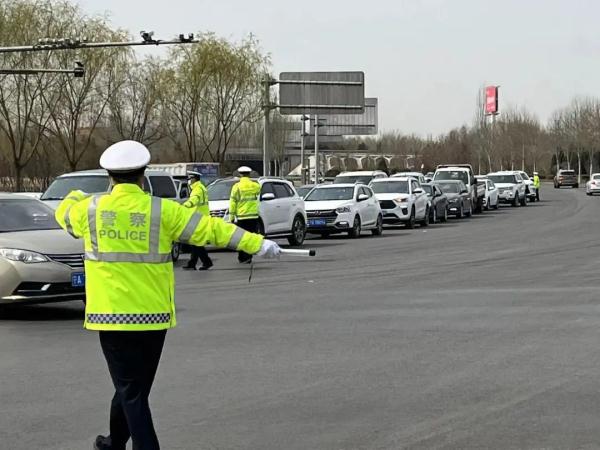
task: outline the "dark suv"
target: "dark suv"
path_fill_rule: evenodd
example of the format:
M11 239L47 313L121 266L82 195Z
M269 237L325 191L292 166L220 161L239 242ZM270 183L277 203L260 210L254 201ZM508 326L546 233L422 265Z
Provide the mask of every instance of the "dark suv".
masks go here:
M574 170L559 170L554 179L554 188L558 189L564 186L570 186L575 188L579 188L577 177Z

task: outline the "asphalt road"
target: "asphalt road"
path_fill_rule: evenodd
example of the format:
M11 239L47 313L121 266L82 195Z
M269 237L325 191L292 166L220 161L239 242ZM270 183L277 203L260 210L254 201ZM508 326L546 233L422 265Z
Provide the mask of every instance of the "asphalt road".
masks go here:
M178 327L169 334L151 400L159 438L164 449L430 449L600 449L600 227L600 198L587 198L582 190L555 190L545 184L541 202L518 208L507 207L472 218L417 230L387 230L381 238L311 240L308 244L318 250L317 258L256 263L252 284L248 284L248 267L239 267L232 253L216 253L213 271L177 274ZM95 435L107 432L111 386L96 334L82 330L82 308L77 304L15 308L4 312L0 322L0 449L89 449Z

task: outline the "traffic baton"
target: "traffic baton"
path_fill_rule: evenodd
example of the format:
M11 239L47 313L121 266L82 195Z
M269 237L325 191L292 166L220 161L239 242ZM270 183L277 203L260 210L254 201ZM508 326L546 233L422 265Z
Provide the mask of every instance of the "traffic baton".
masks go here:
M300 249L281 249L280 253L283 255L297 256L304 257L311 257L316 256L316 250L314 249L306 249L308 250Z

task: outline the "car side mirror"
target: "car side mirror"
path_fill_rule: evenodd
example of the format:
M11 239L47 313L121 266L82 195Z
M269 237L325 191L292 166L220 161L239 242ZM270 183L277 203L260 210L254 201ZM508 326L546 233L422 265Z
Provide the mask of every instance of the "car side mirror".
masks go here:
M425 191L422 190L424 189L418 188L414 190L413 193L416 194L421 194Z
M275 199L275 195L272 193L264 193L266 194L262 194L261 199L263 201L268 201L273 200Z
M360 194L358 197L358 201L361 202L366 200L370 197L368 195L364 194Z
M465 194L468 193L468 190L466 189L462 190L461 189L461 194Z

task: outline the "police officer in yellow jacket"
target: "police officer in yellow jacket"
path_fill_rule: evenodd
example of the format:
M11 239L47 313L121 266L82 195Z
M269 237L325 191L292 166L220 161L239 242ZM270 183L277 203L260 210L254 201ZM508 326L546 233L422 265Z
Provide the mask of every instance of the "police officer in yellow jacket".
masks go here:
M259 199L261 188L259 184L250 178L251 170L248 166L243 166L238 169L240 180L232 188L230 196L230 204L229 211L230 219L241 228L247 231L255 233L258 231L259 217ZM238 261L241 263L250 263L252 260L252 255L242 249L238 253Z
M110 436L97 436L94 449L124 450L131 437L134 449L145 450L160 449L153 425L148 399L160 358L167 330L176 325L174 297L174 274L170 253L174 241L201 246L209 241L219 247L225 247L267 257L276 257L281 251L276 244L252 233L245 232L236 226L200 213L170 200L150 196L142 191L144 171L150 160L150 154L146 147L136 141L123 141L110 146L100 158L100 165L107 170L114 186L111 193L90 196L78 191L71 192L57 208L56 218L63 228L76 238L83 238L85 245L86 303L84 328L99 331L100 342L115 389L110 410Z
M540 201L540 191L541 185L540 178L538 172L533 172L533 180L534 186L536 189L536 200L539 201Z
M191 189L190 197L187 201L183 203L183 207L195 209L199 213L203 215L210 216L208 193L206 188L201 180L201 173L194 171L188 171L188 184ZM203 264L199 270L207 270L214 265L204 246L191 246L191 258L187 265L182 268L185 270L196 270L196 266L199 258Z

